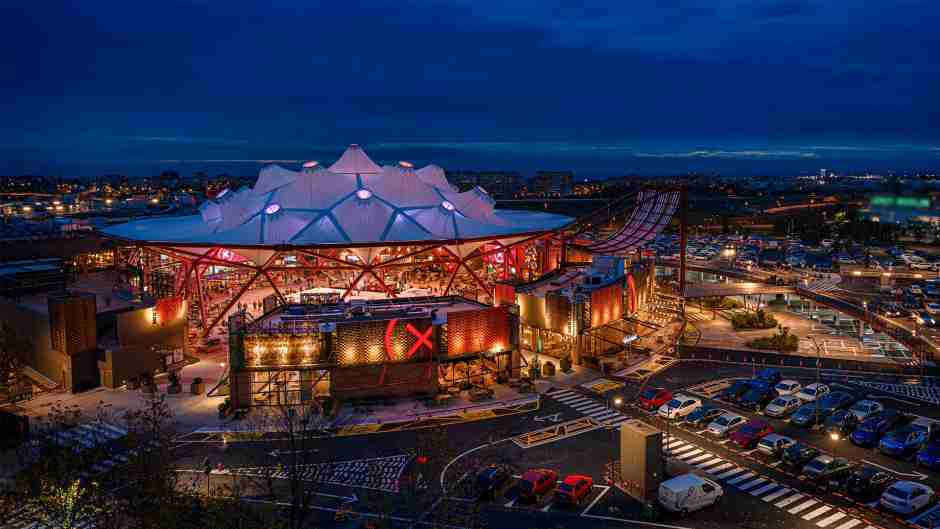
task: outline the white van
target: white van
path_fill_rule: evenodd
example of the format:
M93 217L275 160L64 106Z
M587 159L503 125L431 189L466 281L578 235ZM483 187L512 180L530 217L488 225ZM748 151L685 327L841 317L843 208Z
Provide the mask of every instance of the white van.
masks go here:
M693 511L716 504L724 494L721 486L715 482L697 475L689 473L665 481L660 484L658 494L658 501L667 510L680 513L684 516Z

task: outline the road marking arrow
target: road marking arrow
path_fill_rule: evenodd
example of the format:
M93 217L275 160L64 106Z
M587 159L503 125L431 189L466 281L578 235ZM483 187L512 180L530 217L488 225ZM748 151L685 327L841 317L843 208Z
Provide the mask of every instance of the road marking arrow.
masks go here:
M544 416L538 416L534 418L535 421L540 422L545 422L545 421L557 423L561 421L561 412L556 413Z
M867 460L862 460L862 462L873 466L892 473L898 476L902 477L915 478L919 480L924 480L928 476L919 472L906 473L900 472L895 470L878 464Z

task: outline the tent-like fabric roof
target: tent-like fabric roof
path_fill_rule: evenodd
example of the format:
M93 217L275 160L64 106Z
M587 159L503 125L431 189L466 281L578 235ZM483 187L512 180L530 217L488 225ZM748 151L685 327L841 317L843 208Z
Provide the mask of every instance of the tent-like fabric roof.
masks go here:
M201 205L199 215L141 220L106 228L106 234L125 239L184 244L260 246L281 245L312 246L320 245L405 243L494 239L555 230L572 222L570 217L547 213L494 209L495 201L480 187L459 194L447 181L442 168L432 165L416 170L407 162L379 167L358 145L351 145L329 169L314 163L304 164L304 171L297 172L273 164L262 169L254 187L224 192Z

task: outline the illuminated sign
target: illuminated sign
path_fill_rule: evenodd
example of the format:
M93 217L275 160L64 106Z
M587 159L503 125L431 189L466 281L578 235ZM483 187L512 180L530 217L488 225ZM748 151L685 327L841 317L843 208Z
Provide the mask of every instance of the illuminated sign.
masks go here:
M930 208L931 203L929 198L921 197L900 196L878 195L872 197L870 201L870 206L910 208Z
M403 328L417 340L405 354L404 359L409 359L413 357L417 351L423 347L427 347L429 356L433 350L433 344L430 338L433 331L433 326L429 325L425 331L420 331L410 323L406 323ZM399 319L393 319L388 322L386 329L384 340L386 355L389 360L393 360L397 356L393 346L392 337Z

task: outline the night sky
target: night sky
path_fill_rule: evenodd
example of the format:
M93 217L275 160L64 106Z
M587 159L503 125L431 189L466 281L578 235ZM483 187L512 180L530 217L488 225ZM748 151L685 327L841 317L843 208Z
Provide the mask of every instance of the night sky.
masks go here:
M377 161L435 162L449 169L574 169L579 177L706 172L784 174L829 169L882 171L940 168L940 1L679 0L587 2L581 0L326 2L304 1L39 1L0 4L0 174L43 173L90 176L106 172L145 176L163 169L254 174L263 160L281 160L288 168L305 159L334 160L347 143L362 143Z

